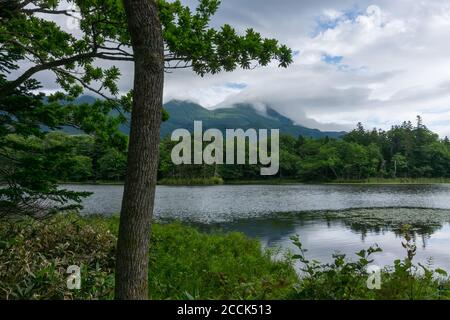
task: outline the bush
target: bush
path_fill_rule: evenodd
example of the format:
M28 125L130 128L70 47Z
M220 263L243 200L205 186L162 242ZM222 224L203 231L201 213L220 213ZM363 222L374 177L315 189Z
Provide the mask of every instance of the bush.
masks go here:
M19 223L14 221L3 221L0 227L0 299L96 299L112 297L114 282L113 274L116 237L108 230L106 224L100 223L92 225L85 220L73 215L63 216L59 215L44 223L30 219ZM81 267L82 273L82 290L67 290L66 283L68 275L66 271L69 265L77 265Z
M0 299L112 299L114 290L114 264L116 237L118 226L118 218L82 217L75 215L59 215L43 222L29 219L21 222L7 221L0 224ZM185 299L189 298L216 299L260 299L269 298L280 299L286 297L297 279L296 273L288 261L273 261L271 252L262 250L258 241L249 239L239 233L207 235L180 224L154 225L151 240L149 286L151 299ZM82 279L81 290L68 290L66 286L67 277L66 270L69 265L80 265Z
M178 224L155 226L151 245L150 276L150 292L153 299L185 299L189 298L202 299L281 299L286 297L297 280L297 276L289 261L274 261L271 251L262 251L259 241L249 239L242 234L238 233L208 235Z
M403 229L406 259L394 261L394 265L381 270L381 288L376 290L367 289L368 267L373 261L371 257L382 249L374 247L358 252L359 259L355 261L348 260L345 255L335 254L333 263L324 264L306 259L306 252L297 236L292 239L299 250L298 254L275 260L273 251L263 250L258 240L252 240L239 233L219 234L206 234L178 223L154 225L150 244L149 292L152 299L390 299L450 299L450 281L445 271L412 264L416 248L407 228ZM17 221L3 221L0 225L0 299L112 299L114 291L114 264L116 237L118 229L118 217L81 217L77 215L58 215L46 221L27 220ZM69 265L81 266L82 285L80 290L69 290L66 285L67 277L66 270ZM302 265L300 278L292 267L294 261L299 261Z
M305 251L298 237L292 237L293 242L300 252L300 253L291 257L301 262L303 266L302 270L303 275L290 298L297 299L349 300L355 299L374 300L425 300L450 299L450 280L446 272L440 269L433 270L421 264L417 266L412 262L416 252L416 247L409 233L409 228L407 225L403 230L405 240L402 244L406 251L407 255L403 260L395 260L393 266L387 266L380 270L380 289L369 289L367 282L369 275L367 267L373 262L372 255L383 250L375 246L358 252L359 260L355 261L350 261L346 259L345 255L337 254L333 256L334 262L330 264L322 264L317 261L310 261L306 258Z

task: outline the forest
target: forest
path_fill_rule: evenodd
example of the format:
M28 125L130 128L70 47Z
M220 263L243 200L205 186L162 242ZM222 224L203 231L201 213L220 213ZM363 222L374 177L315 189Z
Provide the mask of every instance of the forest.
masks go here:
M333 264L307 260L300 237L289 237L297 252L282 259L256 239L250 239L242 233L208 233L180 223L159 224L154 217L156 184L213 184L252 182L263 183L259 165L173 165L170 155L175 142L161 135L161 125L170 115L162 104L167 90L165 74L186 68L199 77L229 72L267 67L269 74L304 59L303 53L251 28L252 23L278 38L276 34L256 21L241 21L235 17L246 15L241 4L233 8L232 17L222 19L219 0L198 0L195 7L179 0L0 0L0 299L107 299L128 300L164 299L382 299L449 299L450 278L444 270L413 263L417 248L408 215L403 215L407 223L402 227L406 257L382 269L383 287L376 292L367 287L368 267L374 260L370 256L382 250L376 246L356 252L357 260L347 260L345 254L332 255ZM277 176L263 181L322 182L362 182L372 178L389 179L450 179L450 142L428 129L419 116L416 123L406 122L388 130L368 129L361 124L345 135L310 138L289 120L280 118L272 125L292 134L281 136L280 169ZM86 197L92 194L62 184L75 183L122 183L119 214L108 218L93 210L87 215L78 214ZM81 287L73 291L66 280L74 279L71 266L78 266ZM330 57L328 52L319 61L337 67L333 61L344 57ZM78 103L77 98L92 93L99 99ZM372 17L374 9L372 4L360 21ZM300 277L295 268L299 261L305 276ZM231 117L244 120L242 108ZM206 112L205 118L219 118L217 110L214 114ZM244 201L237 202L245 215ZM119 129L126 124L129 135ZM174 81L168 86L180 91ZM339 100L328 103L339 108ZM287 29L279 33L286 40ZM269 9L275 13L284 6ZM220 20L211 20L217 12ZM300 30L293 28L296 39ZM286 95L281 85L279 95ZM185 188L196 193L198 188ZM230 126L241 127L237 121Z
M259 165L174 165L171 160L171 150L178 142L171 141L169 136L160 141L160 158L158 170L158 181L169 184L214 183L268 179L278 179L310 182L359 181L374 178L450 178L450 140L446 137L442 139L423 124L421 117L417 117L417 123L405 122L386 131L379 129L366 130L361 123L341 139L331 138L318 138L294 137L290 135L280 135L280 170L276 177L261 177ZM66 150L58 153L58 159L52 162L53 175L63 182L122 182L126 173L127 146L127 136L120 136L114 144L93 135L71 135L58 131L48 133L42 140L34 137L22 138L13 134L9 135L7 139L17 145L25 144L46 150ZM14 158L21 151L9 149L2 152L15 153Z

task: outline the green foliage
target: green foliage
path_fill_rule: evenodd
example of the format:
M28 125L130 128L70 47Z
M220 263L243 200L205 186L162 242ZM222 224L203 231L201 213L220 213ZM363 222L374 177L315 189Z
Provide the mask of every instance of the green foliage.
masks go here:
M407 123L386 132L379 130L365 131L361 124L354 130L346 135L342 139L322 138L317 139L301 137L297 138L287 135L280 135L280 168L278 176L272 178L300 181L375 181L389 178L393 179L444 178L450 178L450 145L429 130L421 123L416 127ZM213 166L201 165L186 165L176 166L171 163L170 152L175 144L167 138L161 141L161 157L159 178L189 178L219 176L228 182L235 180L263 180L259 173L260 165L236 165L232 166L222 165Z
M127 160L125 154L113 148L108 148L105 152L99 159L98 162L99 168L99 172L102 178L106 180L119 180L123 179L126 169Z
M265 39L252 29L248 29L244 36L238 35L235 29L226 24L218 30L209 27L211 16L215 14L221 2L217 0L201 0L194 13L188 6L183 6L179 0L172 2L160 0L158 2L166 47L172 52L165 61L180 60L192 66L193 70L202 76L208 73L214 74L223 70L228 71L234 71L238 66L250 70L252 62L264 66L274 59L279 61L279 67L287 67L292 61L292 51L284 45L279 45L276 39Z
M278 175L271 179L300 181L341 182L390 182L431 182L450 178L450 144L447 139L440 140L438 136L426 128L420 121L415 128L409 123L394 127L388 131L374 130L366 131L360 123L356 129L345 135L342 139L294 137L289 135L280 135L280 169ZM199 165L188 165L174 166L170 159L170 150L175 144L166 138L161 141L161 160L159 178L187 178L220 176L227 182L252 180L263 181L259 173L260 165L236 165L232 166L222 165L215 166Z
M366 131L360 123L355 131L354 130L344 137L345 142L356 143L367 147L371 145L378 148L379 151L378 164L375 172L367 177L418 178L438 178L442 177L446 178L450 177L450 149L446 139L440 140L437 134L433 133L422 123L422 119L418 116L417 123L414 127L411 122L405 122L399 126L394 126L388 131L376 130Z
M275 258L274 251L262 250L259 241L249 239L239 233L222 234L218 233L208 234L200 232L193 228L176 223L157 225L153 227L150 248L149 290L152 299L402 299L450 299L450 281L445 270L414 264L415 246L409 225L402 228L406 257L381 270L381 289L371 290L367 288L368 271L367 266L373 264L373 256L382 249L374 247L356 253L357 260L349 260L345 255L335 254L331 263L325 264L307 259L307 251L297 236L292 239L299 252L282 259ZM98 216L82 217L70 214L56 216L44 221L30 219L18 221L12 220L2 220L0 227L0 299L112 299L114 289L114 266L116 237L118 230L118 217L105 218ZM68 290L66 286L67 276L66 270L69 265L80 265L82 279L81 290ZM301 264L300 276L296 274L292 266L296 260Z
M71 177L71 180L76 181L85 181L92 177L93 172L92 167L91 159L89 157L85 156L80 156L78 155L71 158L73 162L70 173Z
M28 80L19 86L6 93L0 91L0 183L5 184L0 190L0 216L7 215L25 215L41 217L65 210L74 210L80 208L81 199L89 193L67 191L57 187L57 182L65 178L70 171L74 180L86 180L90 175L89 160L84 154L71 154L72 147L70 142L62 136L48 131L57 129L65 125L69 125L96 136L98 140L109 143L113 145L126 146L126 139L124 135L118 132L118 126L125 119L118 117L109 117L112 106L108 101L98 101L93 104L82 103L78 104L71 103L72 96L59 94L46 98L41 94L34 94L34 90L39 90L39 84L33 80ZM0 88L8 85L5 74L9 72L5 67L0 75ZM14 69L16 56L12 57L7 55L9 69Z
M158 184L163 185L180 185L187 186L191 185L195 186L208 185L220 185L224 184L224 182L222 178L218 177L210 177L206 178L170 178L162 179L158 181Z
M397 146L407 144L406 141L418 141L416 129L407 127L392 129L386 132L374 130L368 133L360 124L357 130L352 131L341 139L322 138L316 139L301 137L297 138L287 135L280 135L280 169L278 175L271 178L271 182L311 181L347 183L351 182L380 183L423 183L448 182L450 178L450 144L428 131L426 133L428 144L421 146L427 152L417 158L413 152L405 153ZM96 135L78 135L70 136L52 132L50 141L54 144L58 141L60 146L71 146L70 158L58 173L59 181L121 181L125 175L126 143L122 136L118 136L114 145L106 139L101 139ZM171 158L172 149L177 143L166 137L160 141L160 158L158 170L158 177L160 184L195 185L230 183L242 181L256 181L262 183L267 182L260 174L260 165L173 165ZM393 140L387 137L394 135L393 131L403 132L404 140ZM78 166L70 165L69 161L78 162ZM418 167L420 162L422 167Z
M0 227L0 299L113 299L114 283L114 264L116 237L118 229L118 218L82 217L75 215L58 215L42 223L36 220L14 221L3 221ZM280 299L286 297L297 278L290 262L284 260L274 261L272 253L262 249L258 241L249 239L238 233L209 235L199 232L192 228L176 224L154 225L150 245L150 263L149 286L150 294L153 299L184 299L192 297L198 299ZM69 265L80 265L82 272L81 290L67 290L66 285L66 270Z
M126 143L125 137L117 131L113 131L102 140L96 134L94 138L88 135L78 136L70 136L66 134L54 131L37 133L36 135L28 135L18 131L0 137L2 144L0 148L0 182L7 185L0 189L0 215L26 215L38 217L42 217L62 211L75 210L81 208L81 198L90 194L83 192L74 192L58 188L58 183L62 181L85 181L94 180L99 170L97 162L104 163L98 157L107 154L106 150L115 154L119 154L119 160L122 159L122 164L118 161L111 164L107 172L101 172L105 174L105 179L115 178L114 173L122 177L125 171L123 150Z
M24 220L19 223L15 221L3 220L0 229L0 299L96 299L108 297L112 297L114 282L114 254L116 238L108 229L104 222L93 223L73 215L58 215L44 223L36 220ZM81 266L82 290L68 290L66 286L67 276L66 269L71 265Z
M122 72L112 63L98 64L98 60L115 61L134 61L122 0L69 0L64 2L74 9L61 9L62 0L24 1L0 1L0 183L8 185L0 190L0 216L5 214L41 216L69 209L78 209L84 193L76 193L57 189L57 180L97 180L100 176L109 179L118 180L124 177L124 152L127 146L126 138L117 128L127 120L124 113L132 110L132 91L122 95L117 84ZM164 36L165 54L162 58L166 69L191 67L197 74L216 73L223 70L231 71L238 67L249 69L252 65L266 65L273 60L278 60L280 67L287 67L292 61L291 50L273 39L265 39L250 28L245 35L239 35L230 25L225 25L219 30L209 27L210 18L217 10L220 2L216 0L201 0L194 13L178 1L170 2L159 0L158 5ZM48 132L63 127L72 127L94 137L94 145L90 152L85 151L70 158L73 148L64 144L47 147L45 143ZM39 93L40 85L34 78L40 71L48 71L52 73L59 90L49 96ZM80 29L73 33L55 22L59 16L78 19ZM73 102L86 90L92 92L103 99L90 103L77 103ZM162 122L168 119L167 111L163 111Z
M153 238L152 236L150 266L150 281L149 286L150 294L153 299L185 299L191 297L198 299L281 299L286 297L296 279L296 275L289 262L283 260L274 261L272 255L269 251L262 251L260 244L257 240L250 240L241 234L237 233L231 233L226 235L216 234L209 235L200 233L194 229L185 227L178 224L163 226L155 226Z
M367 287L366 280L369 275L367 272L367 266L373 262L371 255L382 250L377 247L372 247L367 250L362 250L356 254L360 258L355 262L346 260L345 254L333 254L334 263L328 264L322 264L316 260L310 261L306 258L306 249L304 249L298 237L292 237L293 244L298 248L300 253L291 257L300 261L303 265L301 270L304 274L301 280L295 289L295 298L302 299L315 299L320 300L324 299L337 300L371 298L371 292Z
M305 181L385 183L424 183L447 182L450 178L450 144L438 139L436 135L429 133L434 138L424 147L427 151L425 159L416 159L412 152L408 155L392 149L400 143L384 139L377 143L380 139L391 135L392 131L385 132L375 131L369 132L361 131L362 126L357 130L351 132L342 139L321 138L317 139L301 137L297 138L287 135L280 135L280 173L270 181L274 182ZM84 135L70 135L57 132L43 133L41 138L19 139L19 135L9 135L7 140L10 144L15 140L15 145L6 150L19 154L18 150L24 150L23 155L28 155L24 146L18 147L18 141L27 141L35 147L44 146L50 151L43 153L46 157L36 174L30 173L36 165L22 166L16 170L17 175L23 170L22 176L31 179L37 176L38 182L53 175L59 182L92 181L122 181L126 171L126 137L112 130L103 138L100 134ZM265 182L259 173L260 165L173 165L171 158L171 150L177 144L166 137L160 142L160 158L158 172L159 184L192 185L206 185L228 183L235 181L254 181ZM426 167L419 170L411 164L420 162ZM429 177L420 177L414 173L427 171ZM7 169L11 162L5 161L0 164ZM48 163L52 163L53 172L46 167ZM34 154L30 154L30 161L36 161ZM108 131L105 127L99 131L104 133ZM435 155L433 150L439 150Z
M5 187L0 188L0 216L9 215L27 215L41 217L61 211L78 209L82 197L89 194L58 189L57 182L60 173L72 169L77 174L81 174L80 165L85 164L88 159L78 156L71 158L68 154L69 147L65 141L54 139L54 135L26 136L18 134L8 134L0 137L2 144L0 148L0 182L6 183Z
M345 135L342 139L322 138L316 139L301 137L296 138L288 135L280 135L280 169L276 179L290 179L294 181L347 182L387 182L391 181L404 182L432 182L442 179L450 178L450 146L448 139L440 140L438 136L429 130L420 122L415 128L409 123L405 123L401 126L395 126L389 131L374 130L366 131L360 123L356 129ZM259 166L250 166L219 166L217 172L227 182L234 180L260 180L259 171ZM171 170L166 170L166 174L170 174Z
M380 288L369 289L367 282L369 275L368 266L373 263L372 255L383 250L378 247L371 247L366 250L362 250L355 255L359 258L355 261L349 260L342 254L333 254L333 263L323 264L315 260L311 261L307 259L305 250L298 236L291 239L299 251L299 254L293 255L292 258L299 261L303 266L301 270L303 273L300 281L295 287L295 291L290 298L297 299L342 300L423 300L450 299L450 280L446 272L441 269L432 269L419 263L417 267L413 262L416 251L416 246L410 234L410 227L406 225L402 228L405 241L401 243L406 251L406 257L402 260L395 260L393 266L387 266L380 270Z
M9 6L2 5L0 43L4 44L1 52L9 61L1 64L4 70L17 68L17 61L28 59L36 65L35 69L30 69L28 73L0 88L4 92L20 85L40 70L50 70L57 75L57 82L63 90L75 96L85 89L92 89L95 84L99 84L97 92L118 95L117 81L121 72L114 66L109 68L99 67L94 63L96 59L106 60L133 61L133 55L131 51L131 41L127 28L127 24L122 1L118 0L68 0L68 5L74 5L78 9L58 10L61 0L33 2L35 8L25 8L23 3L15 1ZM211 18L216 12L220 4L219 0L200 0L194 12L187 6L182 5L180 1L171 2L163 0L158 0L159 15L163 30L164 43L167 50L164 60L168 69L190 66L197 74L216 73L222 71L231 71L238 67L249 69L252 64L265 66L273 60L278 60L280 67L287 67L292 61L292 51L274 39L266 39L252 29L248 29L244 35L239 35L230 25L223 25L219 31L209 26ZM60 15L67 16L79 15L79 26L82 36L78 37L64 30L51 19L43 17L40 13L45 13L51 17Z

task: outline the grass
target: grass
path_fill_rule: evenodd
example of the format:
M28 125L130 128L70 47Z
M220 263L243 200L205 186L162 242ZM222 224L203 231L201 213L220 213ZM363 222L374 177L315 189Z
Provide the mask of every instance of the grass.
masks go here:
M118 218L84 217L73 215L64 216L58 215L48 221L43 222L28 220L19 223L3 221L0 225L0 299L112 299L114 284L114 263L116 236L118 228ZM205 234L189 227L176 223L164 225L154 225L150 245L149 272L149 290L151 299L282 299L287 297L297 279L296 273L288 260L274 261L272 251L262 250L259 241L249 239L240 233L220 234ZM79 265L82 271L82 289L71 291L66 288L67 267L71 265Z
M372 178L357 180L345 180L319 181L307 181L298 179L280 178L269 178L263 179L243 180L239 179L233 180L223 180L221 177L199 178L166 178L158 181L158 185L187 186L197 186L220 185L224 184L229 185L278 185L301 184L329 184L334 185L343 184L372 185L398 185L409 184L413 185L440 184L450 184L450 179L446 178ZM123 185L124 181L104 181L100 180L95 182L91 181L75 182L63 182L60 184L78 184L119 185Z
M149 294L152 299L342 299L450 299L450 281L446 271L412 263L416 250L413 237L405 230L403 244L407 258L395 260L392 266L387 266L380 271L382 283L380 290L372 290L367 287L368 272L367 268L373 261L371 257L382 249L372 248L358 252L359 260L355 261L348 260L345 255L335 254L333 263L325 264L307 259L307 254L298 237L291 238L297 250L280 259L274 259L275 252L262 249L260 243L239 233L202 233L193 228L176 223L161 225L155 223L150 241L149 274ZM112 299L114 290L115 245L118 228L118 218L86 217L75 215L58 215L46 221L25 220L21 221L3 221L0 225L0 299ZM82 285L80 290L67 290L67 268L71 265L81 266ZM302 267L301 277L292 267L298 261Z
M225 180L224 183L228 185L278 185L301 184L347 184L370 185L392 185L409 184L413 185L428 184L450 184L450 179L446 178L373 178L357 180L343 180L321 181L308 181L296 179L274 178L267 178L269 179L241 180Z
M246 238L243 234L237 233L208 235L177 224L162 226L157 226L153 240L153 249L150 267L151 273L150 290L152 298L161 299L169 297L178 298L211 299L279 299L286 298L296 280L296 273L288 261L274 261L271 251L263 251L258 241Z
M225 184L230 185L280 185L299 184L303 184L302 180L290 179L268 178L264 179L252 180L225 180Z
M224 182L222 178L218 177L210 177L208 178L170 178L162 179L158 181L158 185L164 185L185 186L193 186L214 185L222 185Z
M335 180L326 184L374 184L387 185L408 184L416 184L414 185L423 184L450 184L450 179L446 178L368 178L370 179L356 180Z

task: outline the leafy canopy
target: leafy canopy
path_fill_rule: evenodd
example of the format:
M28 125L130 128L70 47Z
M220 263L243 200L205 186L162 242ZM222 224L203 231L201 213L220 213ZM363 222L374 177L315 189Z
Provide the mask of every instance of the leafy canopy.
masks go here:
M131 92L124 93L118 85L121 74L118 63L134 62L122 0L12 0L0 2L0 181L8 186L0 190L0 200L3 213L47 214L59 210L78 208L84 193L75 193L57 189L58 170L52 170L62 158L68 163L71 159L65 146L49 146L45 139L48 132L66 126L71 126L92 135L100 145L110 144L119 150L126 149L126 138L118 132L118 126L126 120L124 113L131 111ZM250 28L242 36L228 24L216 30L209 26L211 18L217 11L221 2L217 0L200 0L197 8L193 10L177 1L157 0L164 39L164 62L167 73L174 69L189 68L200 75L234 70L239 67L249 69L258 65L266 66L273 60L277 60L280 67L287 67L292 61L291 50L273 39L266 39ZM35 76L42 71L52 72L59 90L45 97ZM74 100L84 91L94 92L100 99L95 103L75 104ZM67 27L78 21L78 28L72 29ZM83 159L74 159L79 165ZM164 113L163 120L169 116Z
M25 82L38 72L44 70L50 70L56 74L58 84L69 94L78 95L84 89L94 89L97 93L119 95L118 81L121 70L110 61L134 61L123 7L121 0L69 0L65 2L57 0L25 1L16 0L6 3L2 2L0 18L2 23L0 29L2 47L1 54L9 57L9 63L2 64L4 73L18 68L17 61L28 60L34 64L14 79L3 85L0 89L4 92ZM217 30L209 26L211 18L218 10L221 1L215 0L201 0L194 11L179 1L170 2L163 0L158 0L158 4L165 42L165 52L164 59L166 69L189 68L201 75L233 70L239 67L247 69L257 65L267 66L275 58L281 67L287 67L292 61L291 50L274 39L266 39L252 29L248 29L244 35L240 35L228 24ZM69 19L79 19L79 30L72 33L52 20L61 15ZM106 59L111 62L100 66L95 62ZM68 4L77 9L61 9L64 4Z

